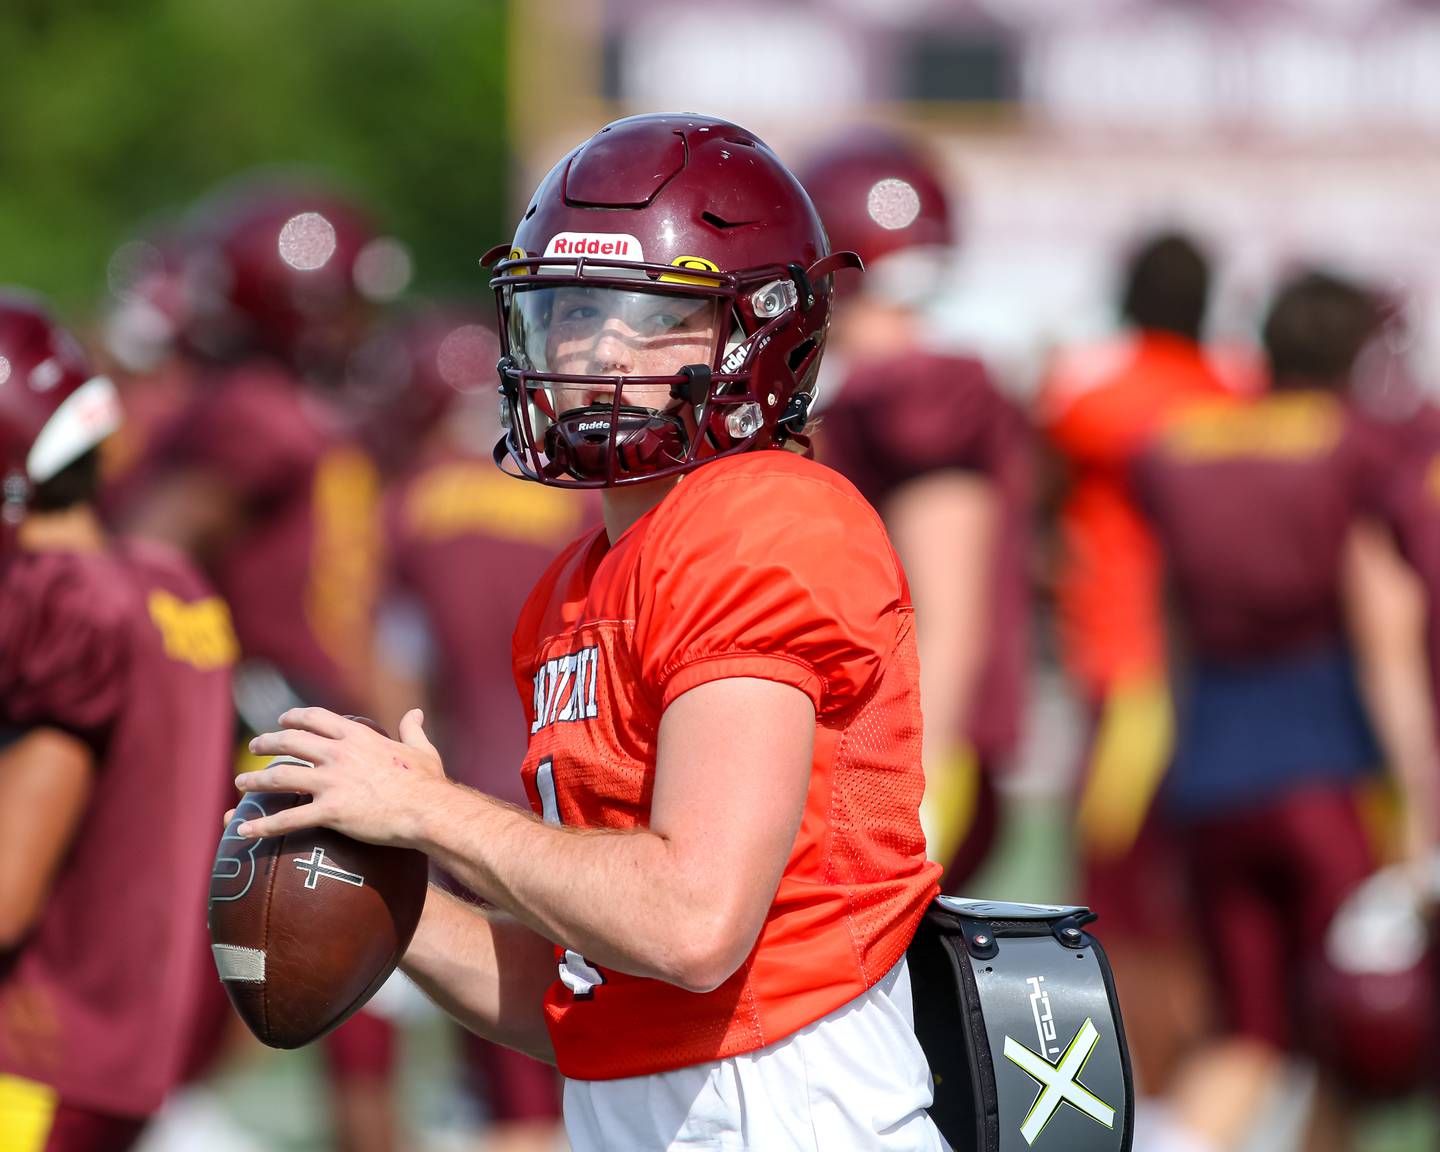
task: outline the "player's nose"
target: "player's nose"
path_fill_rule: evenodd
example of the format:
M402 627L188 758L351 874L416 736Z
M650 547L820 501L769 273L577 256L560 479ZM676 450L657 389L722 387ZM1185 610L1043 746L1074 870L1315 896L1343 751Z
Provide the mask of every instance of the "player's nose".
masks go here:
M602 330L594 349L595 375L630 375L634 373L636 360L633 342L615 323L610 323Z

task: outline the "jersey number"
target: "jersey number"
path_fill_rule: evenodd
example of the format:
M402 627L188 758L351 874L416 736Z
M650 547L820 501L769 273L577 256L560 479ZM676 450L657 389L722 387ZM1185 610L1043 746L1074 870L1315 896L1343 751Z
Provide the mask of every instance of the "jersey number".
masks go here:
M558 967L559 978L577 999L587 999L593 996L595 987L605 983L603 975L580 954L567 948ZM562 824L558 807L558 800L555 783L553 757L547 757L538 764L536 772L536 786L541 802L542 818L547 823L558 826Z

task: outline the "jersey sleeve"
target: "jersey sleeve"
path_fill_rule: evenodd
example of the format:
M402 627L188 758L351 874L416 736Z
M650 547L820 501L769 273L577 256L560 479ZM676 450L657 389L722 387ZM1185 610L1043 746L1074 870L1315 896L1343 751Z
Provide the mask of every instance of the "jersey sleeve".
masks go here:
M1369 488L1366 510L1390 527L1403 553L1425 584L1432 605L1440 601L1440 444L1429 451L1394 452L1383 470L1372 463L1367 470Z
M49 724L89 738L102 734L118 714L126 698L130 660L130 626L126 607L98 569L81 558L57 555L17 561L6 575L0 612L0 716L5 724L20 729Z
M842 712L861 702L896 641L897 613L908 601L903 575L877 516L852 489L817 474L769 476L742 473L717 480L688 481L697 489L667 509L651 530L639 571L641 594L635 636L641 679L663 708L684 692L710 681L734 677L756 677L791 685L807 694L821 717Z

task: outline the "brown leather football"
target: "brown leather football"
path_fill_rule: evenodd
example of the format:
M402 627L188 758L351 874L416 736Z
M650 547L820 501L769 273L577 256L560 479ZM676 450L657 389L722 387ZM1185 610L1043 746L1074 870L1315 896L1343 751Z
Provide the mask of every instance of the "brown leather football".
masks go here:
M296 1048L316 1040L345 1021L376 992L395 967L413 935L426 899L428 864L425 854L408 848L370 845L322 827L264 839L242 838L234 833L238 824L309 802L309 797L293 793L251 793L242 799L222 836L212 872L209 897L209 927L217 970L236 1011L259 1040L275 1048ZM305 763L281 756L270 763Z

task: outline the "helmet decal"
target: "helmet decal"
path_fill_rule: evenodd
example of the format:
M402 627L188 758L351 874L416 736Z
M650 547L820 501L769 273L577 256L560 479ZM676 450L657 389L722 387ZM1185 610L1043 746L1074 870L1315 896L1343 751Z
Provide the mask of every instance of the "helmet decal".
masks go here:
M544 251L545 257L564 256L593 256L612 257L622 260L644 261L644 254L640 242L633 235L592 233L563 232L551 238Z
M671 266L694 271L719 273L720 269L714 262L698 256L681 255L674 258L671 262ZM717 278L679 273L667 272L659 276L660 282L706 285L713 285L718 283Z
M26 456L26 471L34 484L46 482L118 429L122 422L119 398L114 385L106 376L94 376L81 385L61 402L40 430Z

